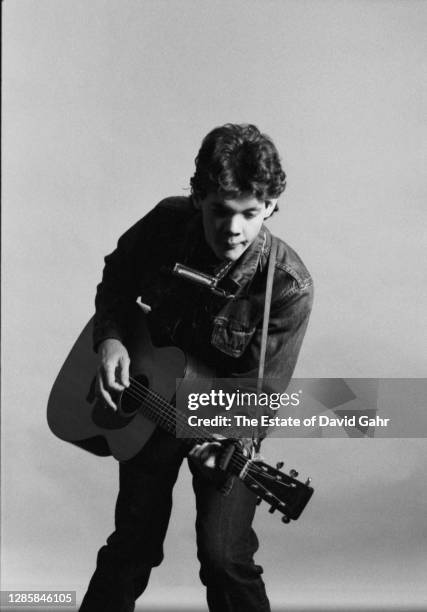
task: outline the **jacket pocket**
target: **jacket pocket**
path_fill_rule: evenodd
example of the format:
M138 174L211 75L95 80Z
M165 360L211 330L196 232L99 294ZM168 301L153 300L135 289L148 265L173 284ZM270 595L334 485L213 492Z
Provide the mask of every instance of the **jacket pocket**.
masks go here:
M221 318L214 321L211 342L212 346L213 346L222 352L233 357L240 357L247 347L254 333L256 328L249 329L241 326L238 322L231 321Z

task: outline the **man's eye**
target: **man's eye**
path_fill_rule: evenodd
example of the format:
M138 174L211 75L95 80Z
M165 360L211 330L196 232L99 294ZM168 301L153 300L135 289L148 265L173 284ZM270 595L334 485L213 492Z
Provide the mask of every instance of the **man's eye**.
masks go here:
M257 217L259 213L257 212L247 212L249 213L245 213L244 215L246 219L251 219Z

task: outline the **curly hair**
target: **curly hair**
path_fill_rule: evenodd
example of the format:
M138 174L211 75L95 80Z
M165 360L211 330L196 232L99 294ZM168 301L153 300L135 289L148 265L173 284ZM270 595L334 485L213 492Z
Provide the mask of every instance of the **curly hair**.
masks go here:
M216 192L227 198L238 198L249 193L253 194L258 200L267 202L271 199L276 198L286 189L286 175L282 168L278 152L271 139L266 135L261 133L255 125L247 124L226 124L213 130L203 139L201 147L195 160L196 170L190 181L192 194L197 198L203 199L209 192Z

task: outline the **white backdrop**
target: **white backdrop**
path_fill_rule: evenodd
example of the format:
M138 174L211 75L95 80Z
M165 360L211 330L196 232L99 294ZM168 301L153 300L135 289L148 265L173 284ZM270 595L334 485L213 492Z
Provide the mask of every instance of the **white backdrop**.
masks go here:
M314 311L295 375L303 377L424 377L426 372L426 135L427 4L423 2L306 1L92 0L6 0L3 4L3 178L2 521L3 589L75 589L81 599L94 566L96 552L112 529L117 476L113 459L100 460L53 438L46 426L45 409L50 387L78 332L92 313L94 290L101 273L103 256L112 250L119 234L166 195L186 194L200 140L212 127L228 122L253 122L273 137L282 155L289 182L278 214L272 219L272 230L299 251L316 281ZM286 527L260 507L256 523L261 542L259 555L272 601L279 606L415 606L426 600L425 473L427 454L425 440L270 440L264 454L313 477L316 495L299 522ZM175 493L175 508L166 543L166 561L155 573L144 601L150 610L157 604L203 605L204 593L198 582L194 537L194 509L188 474L184 468Z

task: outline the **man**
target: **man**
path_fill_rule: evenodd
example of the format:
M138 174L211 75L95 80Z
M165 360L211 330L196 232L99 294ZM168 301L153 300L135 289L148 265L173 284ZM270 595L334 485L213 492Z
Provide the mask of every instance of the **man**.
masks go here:
M285 177L275 145L254 126L228 124L215 129L206 136L196 159L196 169L191 181L191 196L167 198L121 237L116 250L107 257L102 281L97 290L94 341L100 360L97 382L99 393L112 410L116 409L115 394L129 385L129 357L126 346L132 326L131 312L138 297L143 307L153 341L156 345L176 345L215 369L219 377L257 378L268 259L273 237L263 224L277 208L278 198L285 188ZM172 490L181 464L187 452L183 442L158 428L136 457L120 464L120 487L116 509L116 528L98 554L97 565L81 607L81 612L130 612L147 585L151 569L163 560L163 545L172 505ZM196 527L200 577L207 590L207 599L210 612L268 612L270 608L261 576L262 569L252 558L259 544L252 526L257 498L237 479L224 495L216 479L205 475L207 471L216 474L214 444L194 446L189 460L196 500L197 516ZM268 332L265 377L280 378L285 389L293 372L307 324L312 302L312 279L297 254L285 243L275 238L278 246ZM170 272L177 262L217 278L219 291L215 292L177 277Z

